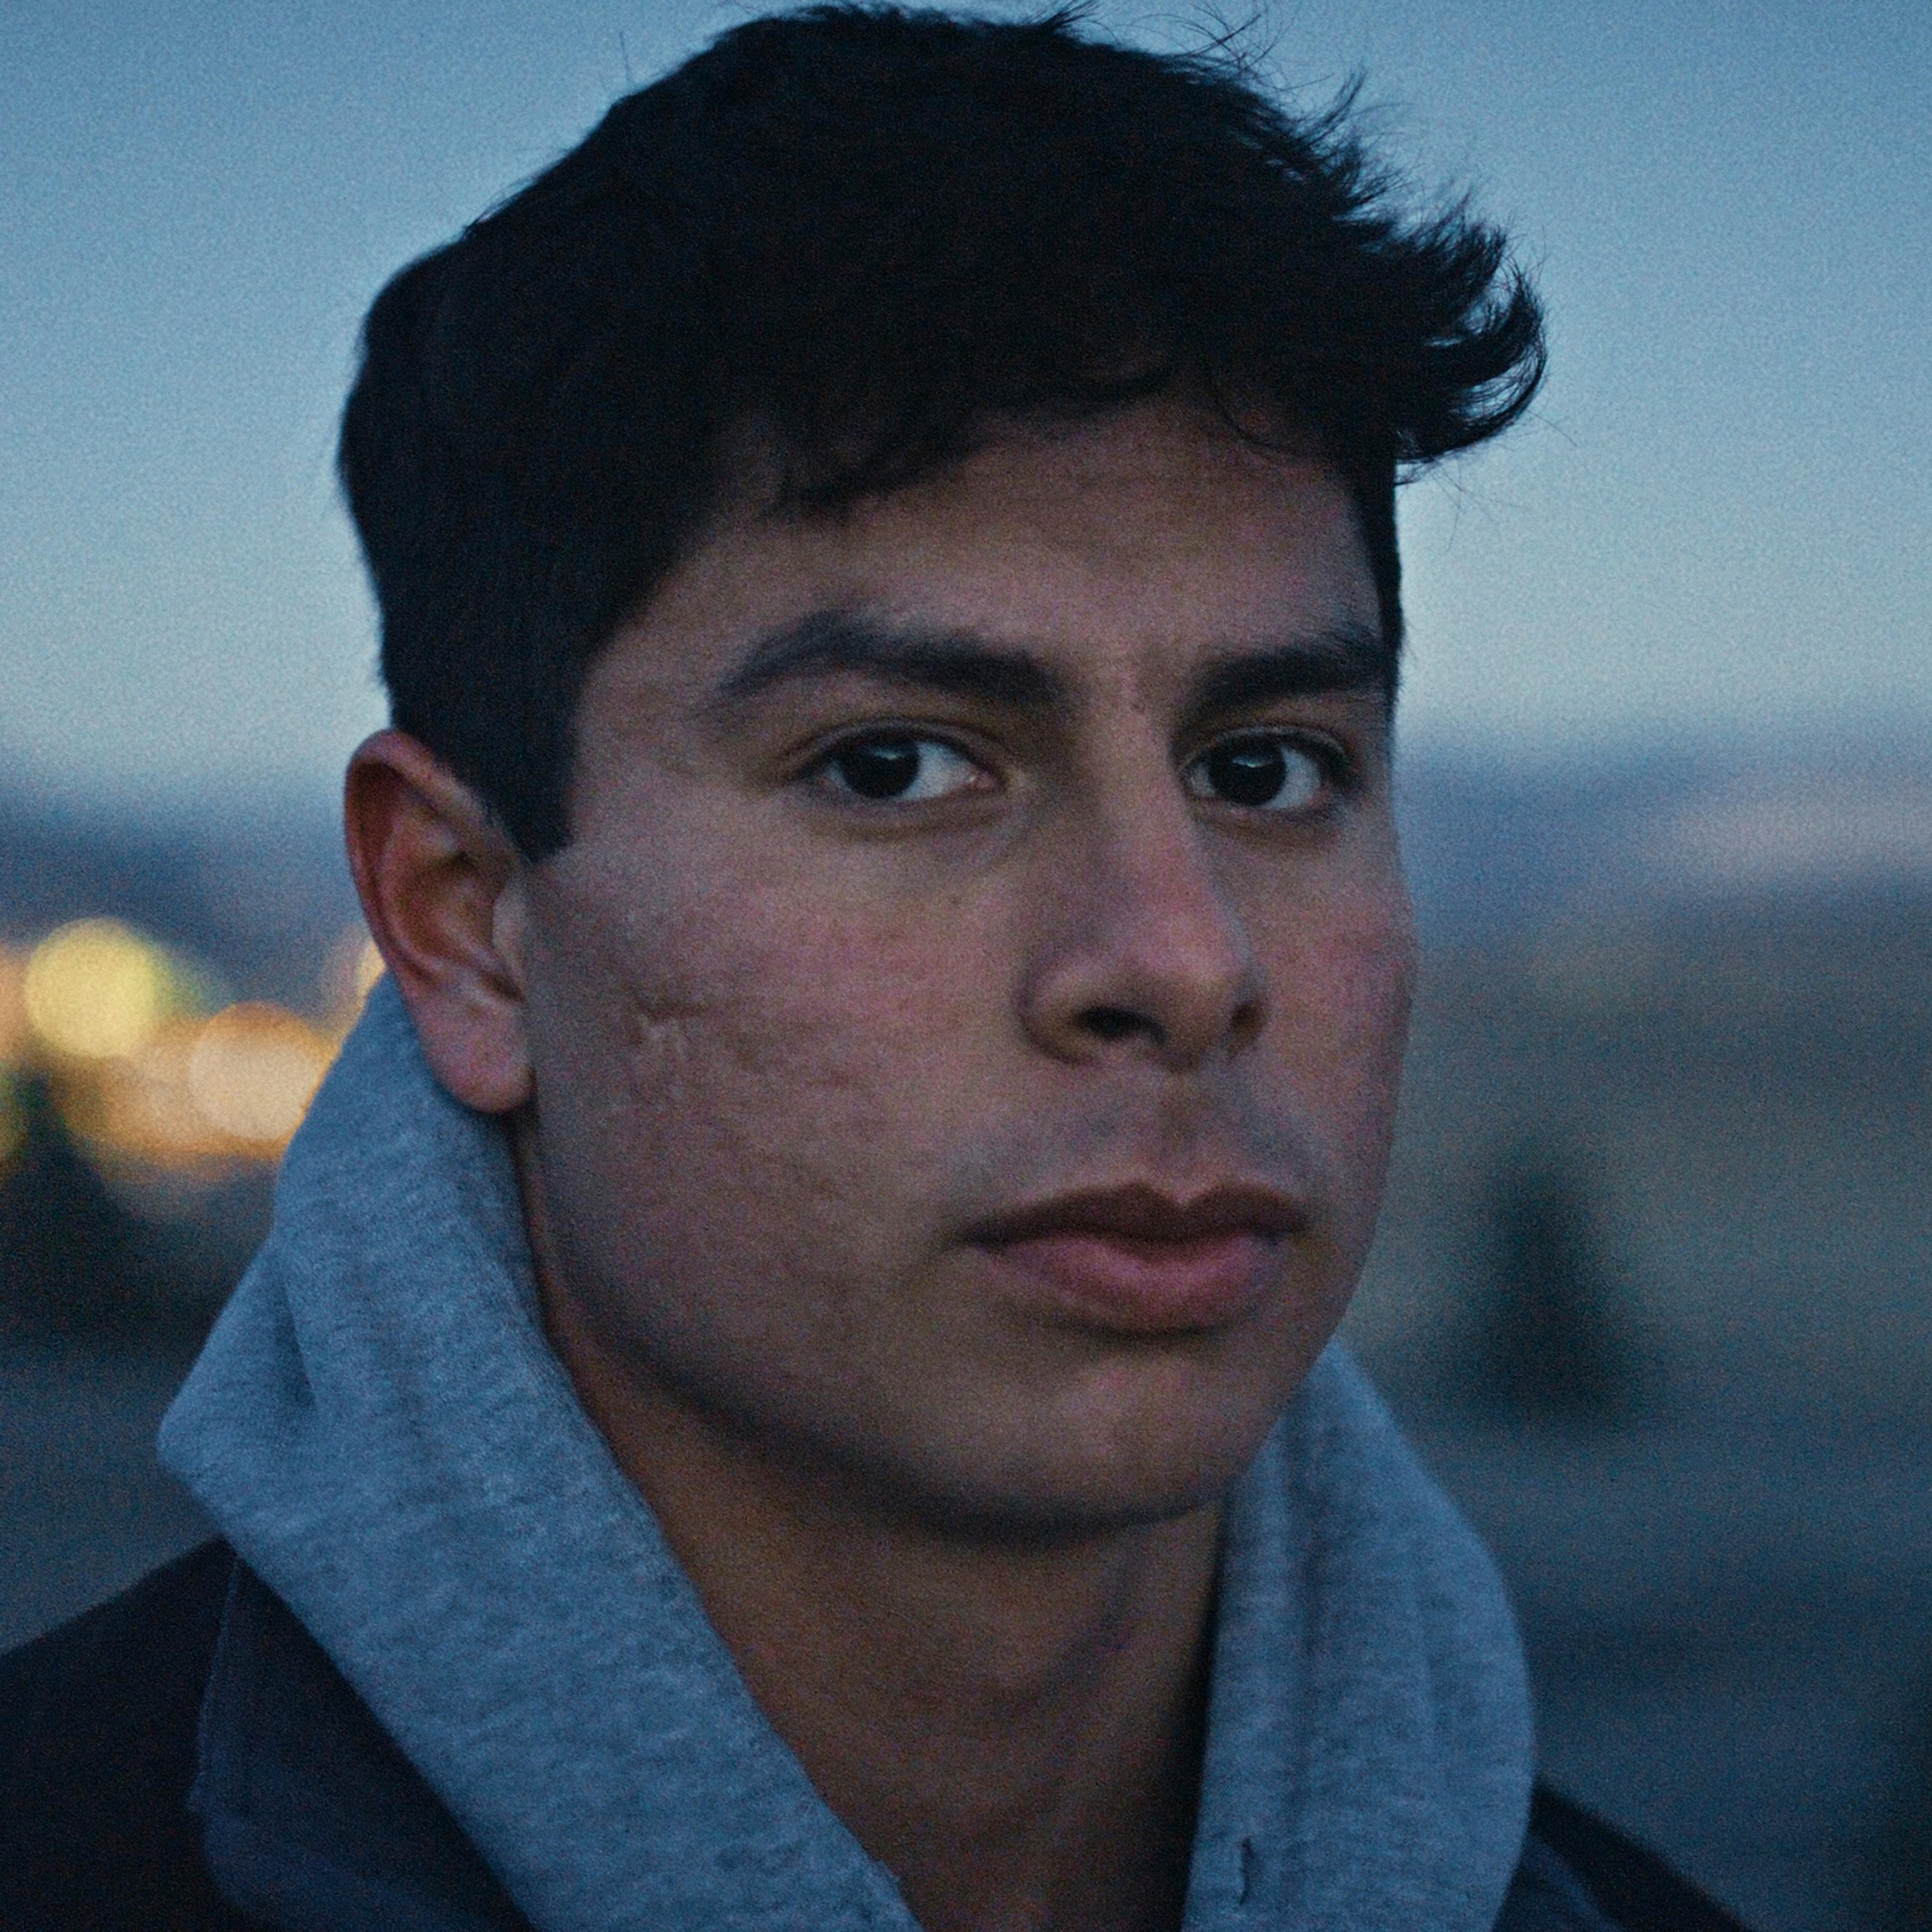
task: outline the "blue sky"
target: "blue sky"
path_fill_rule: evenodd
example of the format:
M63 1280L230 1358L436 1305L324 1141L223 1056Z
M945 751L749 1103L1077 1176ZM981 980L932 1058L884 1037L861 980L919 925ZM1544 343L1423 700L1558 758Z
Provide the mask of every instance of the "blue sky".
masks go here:
M1910 4L1346 3L1271 11L1277 66L1316 97L1360 68L1385 143L1424 187L1467 184L1538 269L1552 311L1552 374L1536 418L1509 443L1409 491L1403 518L1413 646L1406 727L1412 742L1520 760L1622 752L1657 741L1932 739L1932 8ZM752 9L681 0L386 0L386 4L0 2L0 752L13 777L58 792L141 796L332 786L348 746L380 718L371 614L329 465L360 314L384 278L574 142L609 101ZM1185 34L1187 10L1109 5L1100 17L1140 38Z

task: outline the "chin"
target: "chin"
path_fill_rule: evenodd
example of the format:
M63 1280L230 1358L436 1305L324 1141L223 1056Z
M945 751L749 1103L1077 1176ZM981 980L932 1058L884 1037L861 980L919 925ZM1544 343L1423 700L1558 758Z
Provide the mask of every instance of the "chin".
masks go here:
M958 1477L944 1488L928 1490L916 1506L916 1514L934 1526L972 1535L1034 1541L1076 1540L1173 1520L1220 1504L1259 1449L1265 1430L1237 1456L1175 1456L1159 1466L1141 1460L1131 1467L1077 1466L1061 1462L983 1478Z
M1066 1537L1171 1520L1220 1503L1248 1467L1300 1382L1302 1372L1258 1386L1251 1373L1232 1377L1202 1373L1199 1362L1150 1361L1156 1350L1143 1348L1135 1361L1107 1364L1044 1404L1008 1402L991 1406L963 1438L956 1426L972 1421L962 1404L945 1441L931 1444L915 1480L925 1492L920 1513L987 1532Z

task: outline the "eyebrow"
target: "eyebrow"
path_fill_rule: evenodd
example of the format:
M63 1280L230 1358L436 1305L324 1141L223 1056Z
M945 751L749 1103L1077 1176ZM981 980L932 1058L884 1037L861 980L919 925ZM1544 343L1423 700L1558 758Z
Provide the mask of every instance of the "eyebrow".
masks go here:
M717 695L723 703L741 702L788 682L854 673L898 684L980 700L1001 708L1043 711L1064 704L1068 694L1064 680L1027 650L991 644L971 633L897 629L852 613L820 612L784 627L762 639L722 684Z
M1346 623L1311 635L1238 650L1210 664L1195 682L1184 710L1190 723L1197 724L1227 713L1256 708L1283 698L1376 690L1392 701L1396 683L1396 658L1380 632L1365 626Z
M855 673L898 685L974 698L999 708L1040 712L1064 706L1070 696L1064 679L1026 648L993 644L973 632L902 629L852 612L821 611L788 624L761 638L719 686L716 700L723 705L741 703L788 682ZM1209 664L1194 682L1183 708L1191 725L1286 698L1372 690L1394 697L1395 659L1379 633L1365 626L1346 624L1310 635L1231 650Z

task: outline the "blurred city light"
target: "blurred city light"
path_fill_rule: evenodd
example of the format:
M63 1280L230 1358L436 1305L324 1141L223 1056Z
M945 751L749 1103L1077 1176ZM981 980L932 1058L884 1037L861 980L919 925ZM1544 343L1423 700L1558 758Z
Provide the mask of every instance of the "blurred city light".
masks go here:
M11 948L0 944L0 1070L20 1063L27 1046L27 1023L24 1000L25 957Z
M279 1154L297 1128L335 1052L338 1042L294 1014L265 1003L246 1003L228 1007L202 1026L188 1056L185 1070L188 1095L203 1120L232 1143L237 1152L266 1158Z
M279 1159L383 965L360 924L344 932L322 962L311 1016L261 1000L217 1004L200 969L130 926L110 918L86 918L59 926L27 950L0 946L0 1168L20 1152L28 1131L23 1079L44 1079L61 1120L92 1161L117 1174L146 1172L188 1178Z
M32 1037L57 1058L97 1061L130 1054L146 1044L169 1014L173 979L162 950L117 920L88 918L59 928L36 946L26 965L22 988L26 1019Z
M60 1096L62 1115L84 1148L169 1171L217 1160L225 1152L220 1137L196 1109L189 1092L186 1070L203 1022L185 1018L160 1027L138 1054L104 1064L90 1082L66 1084Z

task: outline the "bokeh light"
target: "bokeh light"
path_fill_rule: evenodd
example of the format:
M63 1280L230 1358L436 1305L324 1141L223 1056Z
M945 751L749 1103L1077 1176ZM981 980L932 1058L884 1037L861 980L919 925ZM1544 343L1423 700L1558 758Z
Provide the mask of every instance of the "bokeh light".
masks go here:
M162 1024L136 1054L102 1064L88 1081L64 1082L59 1095L62 1115L70 1129L93 1154L173 1172L220 1160L226 1152L224 1140L196 1108L188 1088L188 1066L204 1023L197 1019L177 1019Z
M233 1005L216 1015L202 1028L187 1060L187 1094L202 1118L243 1153L268 1156L280 1153L296 1129L334 1054L335 1042L298 1016L264 1002Z
M62 926L28 948L0 944L0 1168L18 1156L30 1132L25 1081L44 1078L60 1120L94 1163L116 1183L168 1176L196 1185L236 1167L278 1160L383 968L381 956L359 921L328 948L315 985L313 1017L262 1000L224 1003L203 970L122 921L93 916Z
M148 1042L168 1016L176 988L175 979L163 950L117 920L88 918L57 928L34 949L26 967L22 990L26 1020L32 1036L56 1057L92 1062L132 1054Z
M20 1064L28 1046L28 1030L24 999L26 956L13 948L0 944L0 1069Z

